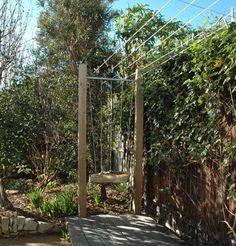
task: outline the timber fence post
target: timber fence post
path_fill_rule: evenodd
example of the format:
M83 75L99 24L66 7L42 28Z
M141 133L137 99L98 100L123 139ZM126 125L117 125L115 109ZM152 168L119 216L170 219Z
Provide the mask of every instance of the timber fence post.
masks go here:
M79 67L79 90L78 94L79 98L78 109L78 175L79 197L79 202L78 211L79 217L86 217L87 215L87 192L86 188L87 184L86 172L87 142L87 65L85 64L80 64Z
M135 87L135 144L134 142L135 148L135 157L134 178L134 213L137 214L141 214L142 208L142 194L143 186L142 188L143 178L143 164L142 166L143 160L143 93L142 86L143 80L140 73L138 69L136 70Z

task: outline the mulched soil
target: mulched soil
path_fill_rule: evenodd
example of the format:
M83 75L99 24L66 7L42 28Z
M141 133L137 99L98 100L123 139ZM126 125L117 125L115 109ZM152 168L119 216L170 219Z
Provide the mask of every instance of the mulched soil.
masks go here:
M89 192L88 199L88 214L92 215L99 214L105 214L110 213L115 214L130 213L131 209L131 197L132 197L131 193L127 192L122 193L118 192L114 185L107 185L106 188L107 199L104 201L100 200L95 202L95 196L100 195L100 187L97 185L92 187ZM36 210L31 207L28 199L26 194L17 190L7 190L8 198L12 203L14 207L13 209L4 211L0 209L0 217L3 216L12 217L21 215L27 217L34 218L38 220L55 222L58 223L63 223L64 218L51 218L43 216ZM46 195L49 199L54 193L64 189L72 189L77 190L76 185L72 184L70 185L60 186L45 190Z
M45 221L58 222L57 218L56 220L48 217L42 216L39 212L32 208L31 209L30 203L28 199L26 194L18 191L16 190L7 190L7 194L8 198L12 204L13 206L13 208L8 210L4 210L0 209L0 217L3 216L12 217L19 216L23 216L31 218L34 218L38 220Z
M97 204L93 201L95 200L93 196L89 195L88 198L88 212L90 215L103 214L126 214L131 212L131 208L132 194L129 192L121 193L117 191L114 185L107 185L106 188L107 199L105 201L101 201L99 202L101 203ZM97 188L97 192L101 193L100 192L100 188Z

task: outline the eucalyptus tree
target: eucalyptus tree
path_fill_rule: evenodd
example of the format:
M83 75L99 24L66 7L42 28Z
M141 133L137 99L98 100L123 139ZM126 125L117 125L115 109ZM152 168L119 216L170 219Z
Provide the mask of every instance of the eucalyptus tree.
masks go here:
M89 1L85 0L41 0L37 2L42 9L39 19L39 25L38 42L45 54L50 62L55 63L59 66L65 67L71 71L77 72L77 64L85 61L90 63L90 64L96 61L95 57L99 52L102 49L106 46L106 39L107 35L105 31L108 31L110 21L114 14L110 7L113 0L93 0Z
M46 184L52 176L59 175L67 179L77 165L77 76L77 68L79 63L83 62L87 62L90 68L96 67L111 52L113 47L108 34L110 27L110 23L115 13L110 9L112 1L106 0L94 0L90 1L78 0L41 0L37 2L41 9L41 13L38 22L39 31L37 36L38 48L35 52L35 64L39 72L38 77L34 80L35 86L35 95L38 115L41 121L41 123L37 137L31 147L30 159L34 170L38 170L37 175L43 177L42 184ZM56 142L50 142L53 138ZM46 157L42 160L42 156Z

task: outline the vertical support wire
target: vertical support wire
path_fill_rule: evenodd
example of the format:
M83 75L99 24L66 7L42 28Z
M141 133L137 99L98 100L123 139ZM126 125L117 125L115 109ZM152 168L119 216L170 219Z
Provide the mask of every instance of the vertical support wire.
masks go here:
M109 144L109 171L112 171L112 156L113 140L113 81L111 81L110 88L110 97L111 95L110 101L111 99L110 106L110 124L109 137L110 135Z
M106 126L107 136L108 148L106 150L106 170L107 168L106 172L109 168L110 164L109 165L110 159L110 147L111 149L110 142L110 134L111 128L110 123L111 125L110 114L110 96L109 97L108 95L107 100L107 111L106 109L107 113L106 112L107 116L107 128ZM108 84L107 90L109 93L109 95L110 95L110 89Z
M101 81L100 88L100 125L101 123L100 132L100 172L104 171L103 170L102 163L103 165L103 114L102 116L103 112L103 104L102 97L103 81Z
M135 96L135 83L133 83L131 93L130 105L129 116L127 132L127 168L130 173L131 169L131 163L132 159L131 150L133 148L134 144L134 139L131 140L131 128L132 120L133 108L133 104Z
M91 124L92 138L93 158L94 165L95 169L95 173L97 173L97 161L96 154L95 143L94 130L93 113L92 97L91 94L91 85L90 80L88 80L88 84L89 96L89 100L90 108L89 106L90 112L90 118Z
M123 98L122 98L124 90L124 82L122 79L121 84L121 91L120 96L121 94L120 98L121 102L120 111L120 122L119 126L120 130L119 128L120 134L119 132L120 136L120 142L118 147L119 147L118 151L120 160L118 161L121 161L121 166L122 170L121 170L123 173L124 169L124 150L123 153L123 154L121 158L120 157L120 152L121 148L123 150L124 146L123 140L124 141L122 134L122 128L123 112Z

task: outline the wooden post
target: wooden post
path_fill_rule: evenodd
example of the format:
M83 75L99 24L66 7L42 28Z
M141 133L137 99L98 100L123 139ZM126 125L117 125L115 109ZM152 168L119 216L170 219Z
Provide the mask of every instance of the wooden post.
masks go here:
M136 73L135 98L135 157L134 178L134 213L137 214L141 214L142 206L142 185L143 167L142 163L143 159L143 103L142 82L142 78L140 73L138 69L137 68Z
M87 131L86 127L87 121L87 65L85 64L80 64L79 67L79 92L78 119L78 174L79 196L79 201L78 212L80 217L86 217L87 215L87 194L86 187L87 183L86 170L86 159L87 155L86 151L87 149L87 145L86 141L87 135L86 131Z

